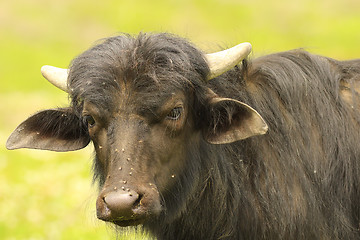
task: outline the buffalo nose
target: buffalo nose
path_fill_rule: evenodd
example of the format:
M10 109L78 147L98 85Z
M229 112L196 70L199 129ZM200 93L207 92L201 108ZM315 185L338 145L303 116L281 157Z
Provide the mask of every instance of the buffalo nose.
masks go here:
M98 218L106 221L119 220L128 220L134 217L133 209L135 209L140 202L141 196L135 192L131 191L126 193L118 192L110 192L99 198L97 204L97 212Z
M125 213L132 210L133 207L139 196L139 195L135 193L124 194L122 193L112 192L105 196L104 201L108 208L112 211L116 212L120 214Z

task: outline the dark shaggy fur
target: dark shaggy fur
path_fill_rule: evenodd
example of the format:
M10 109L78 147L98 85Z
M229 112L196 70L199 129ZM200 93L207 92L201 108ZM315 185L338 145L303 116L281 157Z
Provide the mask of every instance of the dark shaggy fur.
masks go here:
M359 96L351 87L359 77L360 61L341 62L313 55L301 50L279 53L247 61L208 83L204 81L209 71L202 53L182 39L166 34L141 34L135 38L126 35L108 39L83 54L72 62L69 85L72 90L73 105L80 115L82 99L87 99L106 111L115 108L114 94L121 88L129 85L135 99L141 99L131 105L142 111L153 112L173 89L180 89L194 99L191 114L197 117L196 129L211 125L207 102L207 91L208 87L220 96L236 99L247 103L260 113L269 126L269 133L227 145L211 145L204 141L187 143L187 165L173 187L162 193L164 210L159 217L143 225L159 239L359 239L360 159L360 142L358 106ZM100 165L95 164L95 173L103 184L105 178ZM353 105L343 99L341 93L344 89L352 94ZM88 78L96 83L88 86Z

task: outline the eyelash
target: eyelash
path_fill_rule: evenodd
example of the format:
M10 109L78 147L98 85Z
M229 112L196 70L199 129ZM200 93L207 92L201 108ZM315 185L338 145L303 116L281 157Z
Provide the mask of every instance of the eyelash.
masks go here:
M176 107L172 109L169 113L166 118L169 120L171 120L175 121L179 120L182 114L183 110L183 108L181 107Z
M90 128L94 127L96 123L94 119L91 115L85 115L84 117L84 121L87 125L89 129Z

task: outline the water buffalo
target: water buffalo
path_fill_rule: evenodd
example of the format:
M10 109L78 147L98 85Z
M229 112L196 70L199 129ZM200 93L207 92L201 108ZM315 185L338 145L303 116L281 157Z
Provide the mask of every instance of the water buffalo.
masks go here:
M96 205L98 218L120 226L141 225L157 239L359 239L360 205L360 98L360 60L340 61L311 54L300 49L268 55L251 60L246 59L252 48L248 42L214 54L205 54L182 38L165 33L141 34L136 36L124 35L109 38L81 54L73 60L68 70L46 66L42 68L43 75L56 86L69 93L71 100L71 107L46 110L35 114L19 125L9 138L7 144L7 149L28 148L61 151L71 151L83 148L91 141L96 151L94 163L94 177L101 188Z

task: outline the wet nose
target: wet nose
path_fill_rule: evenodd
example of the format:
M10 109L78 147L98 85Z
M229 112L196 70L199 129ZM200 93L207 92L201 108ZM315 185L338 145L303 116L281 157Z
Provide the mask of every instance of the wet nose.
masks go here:
M133 191L127 192L126 193L114 191L104 194L98 198L97 203L97 214L98 218L106 221L121 220L129 220L133 218L134 214L133 210L139 205L141 199L140 195Z

